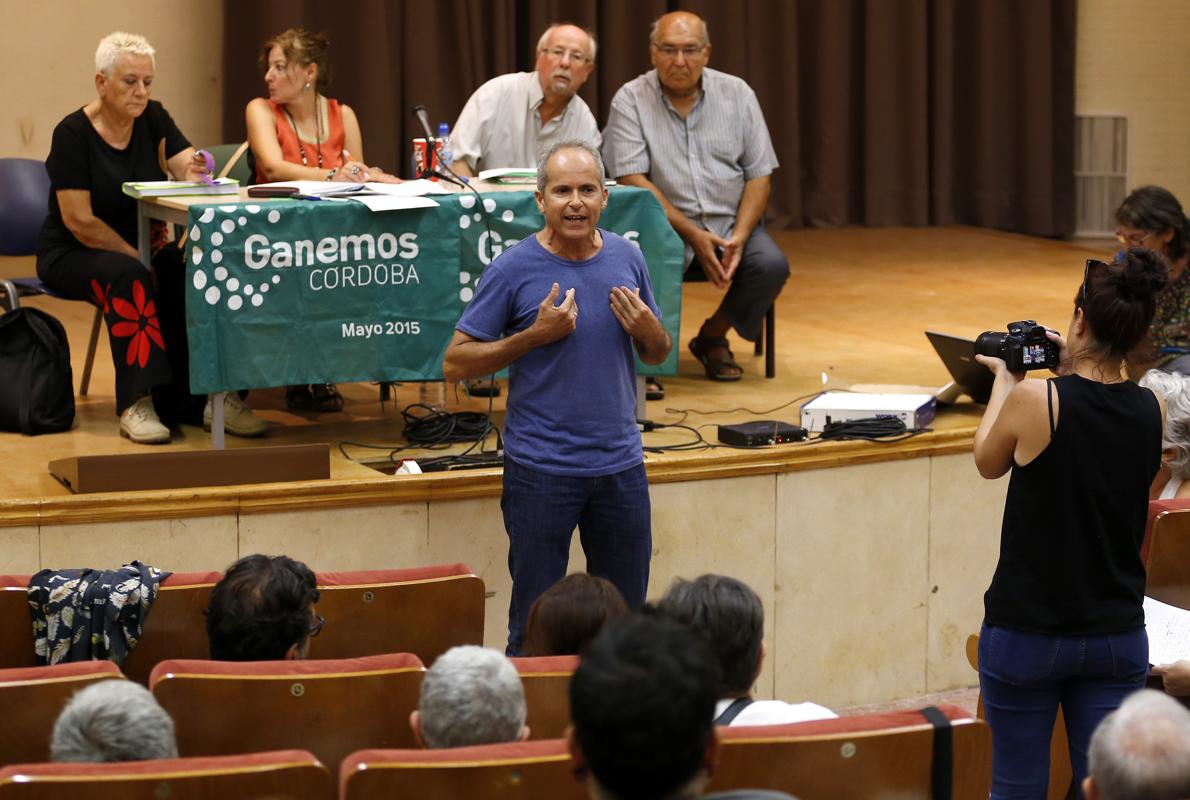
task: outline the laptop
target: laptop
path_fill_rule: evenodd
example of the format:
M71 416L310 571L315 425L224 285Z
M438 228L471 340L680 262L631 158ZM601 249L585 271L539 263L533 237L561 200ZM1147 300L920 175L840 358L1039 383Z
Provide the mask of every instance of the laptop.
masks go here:
M968 394L976 403L986 404L989 398L994 380L994 376L991 370L975 361L974 341L972 340L927 330L925 334L933 346L952 377L954 382L938 392L938 401L953 403L959 394Z

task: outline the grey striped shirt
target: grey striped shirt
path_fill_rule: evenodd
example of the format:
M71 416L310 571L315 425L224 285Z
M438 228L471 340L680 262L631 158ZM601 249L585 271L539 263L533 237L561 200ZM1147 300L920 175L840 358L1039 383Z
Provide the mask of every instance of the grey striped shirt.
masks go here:
M708 68L701 75L701 96L687 117L683 118L664 95L656 70L650 70L622 86L613 98L607 125L604 130L602 152L609 175L614 178L635 174L645 174L677 209L699 225L725 238L730 237L746 180L769 175L779 165L755 92L740 78Z

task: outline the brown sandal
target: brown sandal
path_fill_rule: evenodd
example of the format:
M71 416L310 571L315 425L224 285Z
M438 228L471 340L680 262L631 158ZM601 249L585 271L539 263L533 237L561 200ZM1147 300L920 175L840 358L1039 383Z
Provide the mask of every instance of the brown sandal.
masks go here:
M689 344L689 349L698 361L703 365L707 377L713 381L728 382L738 381L742 378L743 370L735 360L725 337L704 337L700 335L692 339ZM710 356L711 351L721 349L726 352L726 356Z

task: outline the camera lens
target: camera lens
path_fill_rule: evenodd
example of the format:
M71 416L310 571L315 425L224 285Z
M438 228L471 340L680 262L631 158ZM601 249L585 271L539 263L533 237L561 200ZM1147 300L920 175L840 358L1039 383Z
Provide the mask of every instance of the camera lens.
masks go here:
M976 354L992 357L999 357L1001 348L1007 338L1008 334L1002 332L988 331L979 335L975 341L974 348Z

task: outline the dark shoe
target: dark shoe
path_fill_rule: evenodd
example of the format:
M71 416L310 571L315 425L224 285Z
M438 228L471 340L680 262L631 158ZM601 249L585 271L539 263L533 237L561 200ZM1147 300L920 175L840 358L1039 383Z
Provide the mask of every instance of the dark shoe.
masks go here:
M471 379L466 382L466 389L468 394L473 397L499 397L501 394L501 388L500 383L492 379Z
M314 404L314 399L309 386L305 385L295 385L286 387L285 398L286 402L286 406L289 410L300 411L310 410Z
M337 412L343 410L344 400L333 383L311 385L310 389L312 394L314 408L321 412Z
M646 400L662 400L665 396L665 389L656 377L650 376L646 376Z
M690 341L689 348L692 353L704 367L705 372L708 378L714 381L729 382L740 381L744 370L736 363L725 337L706 337L699 335Z

